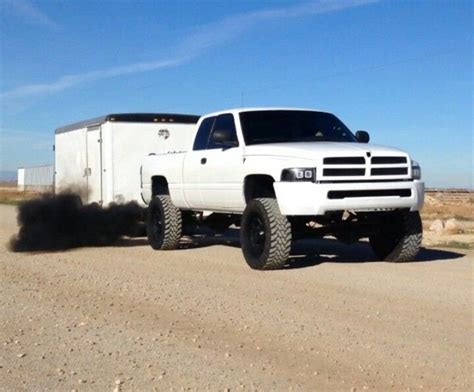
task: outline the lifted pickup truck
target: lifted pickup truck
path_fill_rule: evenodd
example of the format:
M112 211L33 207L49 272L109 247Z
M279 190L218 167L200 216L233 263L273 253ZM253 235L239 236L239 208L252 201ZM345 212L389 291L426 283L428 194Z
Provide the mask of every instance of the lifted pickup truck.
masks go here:
M141 168L142 198L148 205L147 231L150 244L155 249L176 249L186 226L204 223L216 230L223 230L234 224L240 228L243 254L250 267L256 269L275 269L283 267L288 261L292 242L300 238L332 236L349 243L367 237L378 258L396 263L414 259L420 248L422 237L422 225L419 213L424 201L424 186L419 165L406 152L393 148L369 144L369 134L361 130L354 134L333 114L315 110L284 108L261 108L257 109L236 109L206 115L199 120L194 143L190 142L188 151L147 156Z

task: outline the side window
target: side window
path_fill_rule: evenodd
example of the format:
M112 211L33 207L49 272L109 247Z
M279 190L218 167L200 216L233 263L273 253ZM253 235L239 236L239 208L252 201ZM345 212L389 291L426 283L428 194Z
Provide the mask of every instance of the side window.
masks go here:
M232 114L224 114L218 116L214 124L212 132L213 133L216 131L229 131L230 139L234 142L237 147L238 145L238 141L234 118ZM214 143L212 139L212 133L209 140L208 149L214 149L223 147L223 145Z
M202 150L206 149L208 142L210 133L216 117L210 117L203 120L197 132L195 140L193 147L193 150Z

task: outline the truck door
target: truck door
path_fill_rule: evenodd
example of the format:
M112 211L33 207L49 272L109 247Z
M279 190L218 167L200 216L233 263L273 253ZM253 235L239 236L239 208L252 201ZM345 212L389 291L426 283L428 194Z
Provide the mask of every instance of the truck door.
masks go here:
M87 203L96 202L102 204L102 151L101 130L100 126L95 126L87 129L86 137L87 137L86 143L87 147L87 157L86 155L87 166L84 174L86 178L87 190Z
M244 208L245 203L242 186L243 186L243 147L239 144L233 115L229 113L217 116L211 131L206 150L202 150L199 158L199 185L201 196L202 209L210 208L208 209L227 211L238 211ZM214 135L220 132L230 136L230 141L223 142L215 140Z
M198 209L203 207L203 203L200 190L200 178L202 167L202 161L205 155L210 133L214 124L216 117L208 117L202 121L197 132L192 151L186 153L183 165L183 189L186 202L190 208L196 208Z

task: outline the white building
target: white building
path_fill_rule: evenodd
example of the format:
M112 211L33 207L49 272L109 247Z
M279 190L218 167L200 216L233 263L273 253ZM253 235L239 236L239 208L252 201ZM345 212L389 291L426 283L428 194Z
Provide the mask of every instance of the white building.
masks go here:
M54 183L54 165L41 165L43 166L30 167L26 167L18 168L17 178L18 188L19 191L32 190L32 191L49 192L53 191Z

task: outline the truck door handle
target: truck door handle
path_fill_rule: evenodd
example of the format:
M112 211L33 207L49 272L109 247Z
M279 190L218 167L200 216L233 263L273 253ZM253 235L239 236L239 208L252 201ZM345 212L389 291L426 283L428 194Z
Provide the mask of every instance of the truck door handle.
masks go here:
M201 160L201 164L206 164L207 162L207 158L202 158Z

